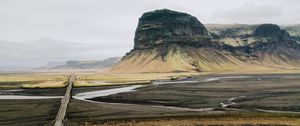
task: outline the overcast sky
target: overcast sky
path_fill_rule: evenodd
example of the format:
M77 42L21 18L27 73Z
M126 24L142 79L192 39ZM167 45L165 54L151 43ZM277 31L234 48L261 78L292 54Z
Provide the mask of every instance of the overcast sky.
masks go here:
M138 18L145 12L165 8L189 13L197 17L203 24L214 23L220 23L224 24L233 23L253 24L262 23L291 24L300 24L300 0L0 0L0 69L4 67L13 67L17 68L26 67L35 67L51 61L78 60L98 60L113 56L122 56L132 48L135 29L138 22Z

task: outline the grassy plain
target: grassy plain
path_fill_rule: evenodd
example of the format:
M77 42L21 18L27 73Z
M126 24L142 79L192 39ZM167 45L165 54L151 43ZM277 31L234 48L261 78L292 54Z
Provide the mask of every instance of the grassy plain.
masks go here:
M224 76L233 75L231 76L238 75L253 75L274 74L295 74L300 73L300 70L284 70L276 71L272 70L274 71L260 71L238 72L234 72L230 71L226 72L199 72L201 73L195 72L185 72L163 73L128 73L124 74L116 73L106 73L88 72L78 73L77 76L76 81L74 85L76 87L97 86L103 86L122 85L143 84L150 84L151 81L158 80L180 80L188 78L195 76L203 77L208 76Z
M0 76L0 89L11 88L58 88L65 87L65 82L68 80L69 74L61 73L1 73Z
M190 72L166 73L141 73L133 74L135 73L121 74L114 74L91 72L79 72L76 77L77 77L74 85L75 87L98 86L124 85L143 84L150 84L154 80L178 80L192 77L193 76L221 75L237 75L246 74L243 72L225 72L221 73L205 72L200 73ZM70 73L65 73L58 72L54 73L0 73L0 89L21 88L62 88L66 86L66 83L69 77ZM253 75L260 74L271 74L269 73L275 74L300 73L300 71L296 70L282 70L284 71L260 72L248 72L247 74Z
M154 73L134 74L109 74L97 73L99 74L91 73L87 73L83 74L79 74L77 77L77 79L74 86L78 87L85 86L104 86L119 85L123 85L142 84L149 84L154 80L174 80L187 78L192 76L199 75L199 73Z

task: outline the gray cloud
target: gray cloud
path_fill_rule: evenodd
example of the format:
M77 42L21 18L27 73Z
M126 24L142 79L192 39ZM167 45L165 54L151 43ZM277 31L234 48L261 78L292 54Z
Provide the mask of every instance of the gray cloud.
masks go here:
M245 4L244 6L237 8L225 10L226 9L219 9L215 11L212 15L212 18L223 22L224 23L231 23L236 22L234 23L239 23L239 22L252 24L253 23L260 23L273 22L278 20L275 18L279 18L283 16L283 12L281 9L281 8L268 5L256 6L258 5L249 4Z
M1 59L0 66L6 66L11 67L15 66L21 68L36 67L46 63L50 61L56 61L75 60L73 59L82 60L99 60L104 58L102 57L113 56L120 56L126 53L130 49L123 44L115 45L111 43L101 44L96 43L94 44L85 44L81 42L63 41L55 40L48 38L43 38L33 41L22 42L4 41L0 41L0 45L1 49L0 54Z

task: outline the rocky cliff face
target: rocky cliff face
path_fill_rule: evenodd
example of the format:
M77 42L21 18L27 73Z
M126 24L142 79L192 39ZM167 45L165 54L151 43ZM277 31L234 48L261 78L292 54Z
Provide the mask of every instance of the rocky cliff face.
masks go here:
M235 71L271 71L285 69L300 69L300 47L298 43L291 38L289 34L278 26L273 24L249 25L242 25L238 27L227 27L221 30L216 28L209 32L204 25L196 18L188 14L164 9L145 13L141 17L135 34L134 47L130 52L126 54L118 64L112 68L111 72L124 73L157 72L202 72Z
M201 45L207 45L210 41L211 37L208 33L207 30L203 24L199 22L197 18L188 14L169 10L167 8L162 10L158 10L150 12L144 13L139 20L138 26L136 30L134 42L134 49L140 49L151 48L161 46L168 46L173 44L184 45L194 45L192 46Z

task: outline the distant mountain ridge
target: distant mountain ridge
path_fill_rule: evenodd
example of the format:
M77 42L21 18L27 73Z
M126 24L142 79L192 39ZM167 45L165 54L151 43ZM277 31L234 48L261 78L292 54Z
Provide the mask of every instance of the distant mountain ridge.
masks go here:
M125 73L169 72L213 72L236 71L270 71L286 69L292 70L300 68L300 46L297 39L289 34L289 31L281 28L275 24L241 25L221 26L223 25L208 26L204 26L198 19L191 15L166 9L163 9L144 13L139 20L138 26L136 30L134 42L134 48L122 58L118 64L111 68L110 72Z
M64 62L49 62L47 65L37 68L39 70L57 70L74 69L93 69L104 69L110 67L114 65L118 62L119 62L120 58L121 57L112 57L103 60L97 61L93 60L85 61L78 61L72 60Z
M270 41L274 41L275 37L276 41L281 38L285 40L280 40L283 41L287 41L287 39L293 39L297 41L299 41L300 35L300 25L295 25L281 26L281 27L275 24L266 24L256 25L236 24L207 24L206 26L213 37L219 41L223 42L221 43L227 44L233 46L245 46L252 43L259 41L264 42ZM261 29L260 34L263 35L263 34L267 35L268 34L273 36L259 36L258 32L256 31L260 29ZM273 40L266 40L268 39L273 39ZM262 31L265 29L267 31Z

